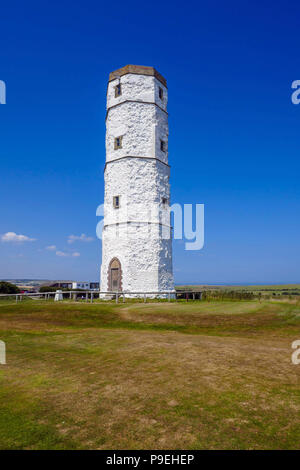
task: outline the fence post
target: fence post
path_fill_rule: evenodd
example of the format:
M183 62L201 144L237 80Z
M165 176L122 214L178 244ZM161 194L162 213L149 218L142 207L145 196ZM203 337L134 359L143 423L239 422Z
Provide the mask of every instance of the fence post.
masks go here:
M188 293L186 293L186 300L188 303Z
M86 292L86 302L88 302L88 292Z
M195 300L195 293L193 293L193 300Z
M168 302L170 302L171 298L170 292L168 295Z
M91 293L91 303L93 303L93 293Z
M146 294L144 294L144 303L146 303Z
M116 297L116 303L118 303L118 298L119 296L117 292Z
M123 303L125 303L125 295L123 293Z
M16 295L16 302L18 302L18 295Z

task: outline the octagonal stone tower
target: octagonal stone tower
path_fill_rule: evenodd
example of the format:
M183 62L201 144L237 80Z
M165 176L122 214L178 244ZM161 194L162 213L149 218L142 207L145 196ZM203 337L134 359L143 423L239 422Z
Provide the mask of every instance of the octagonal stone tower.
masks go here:
M174 286L172 264L172 245L170 221L170 193L169 180L170 168L168 164L168 138L167 87L166 80L152 67L128 65L110 74L107 93L105 186L104 209L104 221L102 242L101 291L125 292L129 294L169 291L174 293Z

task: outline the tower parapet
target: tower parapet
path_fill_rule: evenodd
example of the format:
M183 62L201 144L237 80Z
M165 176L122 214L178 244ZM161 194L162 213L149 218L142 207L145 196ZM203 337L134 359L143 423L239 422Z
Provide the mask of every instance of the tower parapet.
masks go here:
M149 76L153 76L157 78L166 88L167 86L167 82L165 78L153 67L146 66L132 65L127 65L110 73L109 78L109 82L117 78L127 74L133 74Z

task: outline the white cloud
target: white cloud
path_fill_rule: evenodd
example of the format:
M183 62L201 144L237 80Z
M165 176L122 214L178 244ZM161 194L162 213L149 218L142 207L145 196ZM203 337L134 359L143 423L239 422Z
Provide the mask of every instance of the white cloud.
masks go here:
M20 253L18 254L12 255L9 257L14 258L24 258L24 255Z
M79 257L80 255L80 253L78 252L69 253L61 251L56 251L56 255L62 257Z
M55 251L56 249L56 245L49 245L51 246L47 246L46 249L47 250L51 251Z
M1 236L1 241L4 242L18 242L16 243L31 242L36 241L36 239L23 235L19 234L18 236L15 232L7 232Z
M69 254L61 251L56 251L56 255L61 257L65 257L70 255Z
M68 243L70 244L76 241L90 242L94 240L94 238L92 237L86 236L84 233L79 236L74 235L70 235L68 238Z

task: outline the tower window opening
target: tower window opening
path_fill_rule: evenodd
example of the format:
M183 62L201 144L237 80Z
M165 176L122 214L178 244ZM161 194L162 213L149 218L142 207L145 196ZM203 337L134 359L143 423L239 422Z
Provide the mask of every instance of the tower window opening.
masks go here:
M115 86L115 97L121 96L122 94L121 83L119 83L119 84Z
M163 197L162 200L162 204L165 205L167 204L168 200L166 197Z
M162 140L160 140L160 150L164 152L166 152L166 142Z
M162 101L163 99L163 90L160 86L159 88L159 97Z
M113 199L113 207L115 208L119 208L120 206L120 196L114 196Z
M115 150L122 148L122 136L118 136L120 137L116 137L114 142L114 146Z

